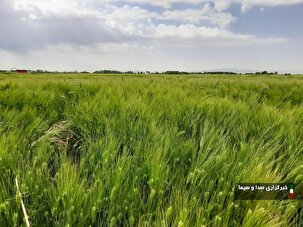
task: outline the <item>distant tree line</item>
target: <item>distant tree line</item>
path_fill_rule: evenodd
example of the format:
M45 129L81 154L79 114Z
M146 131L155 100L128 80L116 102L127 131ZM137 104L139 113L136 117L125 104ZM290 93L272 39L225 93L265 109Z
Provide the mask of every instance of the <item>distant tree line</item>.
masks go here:
M92 73L99 74L135 74L135 72L131 71L121 72L123 71L111 70L99 70Z
M257 72L255 73L256 75L261 74L268 74L269 75L278 74L278 72L271 72L264 71L260 72Z
M196 72L180 71L174 70L176 71L164 71L160 72L156 71L126 71L110 70L104 69L106 70L98 70L93 72L93 74L157 74L174 75L195 74L206 74L227 75L278 75L279 73L277 72L259 71L252 73L244 73L225 71L206 71ZM91 72L85 71L51 71L39 69L35 70L27 70L32 74L51 74L49 73L56 74L62 73L67 74L91 74ZM9 73L14 72L16 71L10 70L0 70L0 73ZM291 75L290 73L286 73L282 75Z

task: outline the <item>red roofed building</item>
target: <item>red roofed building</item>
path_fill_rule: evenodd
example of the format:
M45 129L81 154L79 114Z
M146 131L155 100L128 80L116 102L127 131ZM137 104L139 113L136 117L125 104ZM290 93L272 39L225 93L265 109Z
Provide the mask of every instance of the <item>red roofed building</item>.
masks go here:
M16 69L15 72L21 74L26 74L30 71L26 70L22 70Z

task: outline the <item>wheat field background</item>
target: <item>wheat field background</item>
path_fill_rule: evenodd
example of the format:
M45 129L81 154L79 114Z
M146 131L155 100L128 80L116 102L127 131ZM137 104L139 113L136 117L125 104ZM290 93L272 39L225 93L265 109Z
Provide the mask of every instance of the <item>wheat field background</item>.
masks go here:
M20 226L25 225L21 204L22 197L31 226L262 226L302 226L302 201L234 201L234 187L236 182L302 182L303 176L303 76L253 75L110 75L78 74L35 74L30 75L0 74L0 226ZM17 177L22 195L18 195L15 183Z

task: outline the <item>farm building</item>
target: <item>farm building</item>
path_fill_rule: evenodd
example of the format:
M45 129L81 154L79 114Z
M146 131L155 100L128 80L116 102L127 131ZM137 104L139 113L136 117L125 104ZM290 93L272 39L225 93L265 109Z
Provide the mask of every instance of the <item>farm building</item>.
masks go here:
M16 69L15 72L21 74L26 74L30 72L28 70L20 69Z

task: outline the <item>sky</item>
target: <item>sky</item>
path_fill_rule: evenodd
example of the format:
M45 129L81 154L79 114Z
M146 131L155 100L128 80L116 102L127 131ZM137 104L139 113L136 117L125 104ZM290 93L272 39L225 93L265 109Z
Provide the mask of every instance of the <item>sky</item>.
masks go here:
M0 69L7 69L15 68L22 69L36 69L62 71L92 71L106 69L111 69L125 71L131 70L156 71L175 70L184 71L197 71L226 70L244 72L268 70L281 72L303 73L303 0L152 0L46 0L0 0Z

